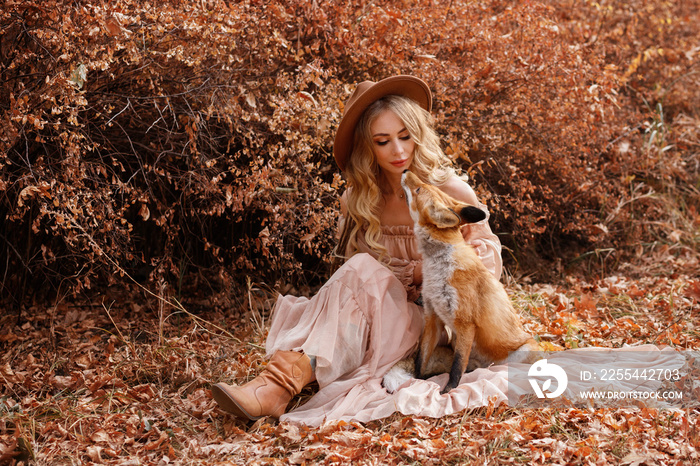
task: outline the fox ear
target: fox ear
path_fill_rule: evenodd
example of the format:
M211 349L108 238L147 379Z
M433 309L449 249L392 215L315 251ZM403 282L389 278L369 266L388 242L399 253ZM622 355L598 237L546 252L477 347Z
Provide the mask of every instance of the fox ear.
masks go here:
M442 206L430 205L427 210L427 215L431 223L440 228L451 228L460 224L461 219L455 212Z
M463 206L459 212L459 214L464 223L476 223L485 219L487 214L482 210L476 207L472 206Z

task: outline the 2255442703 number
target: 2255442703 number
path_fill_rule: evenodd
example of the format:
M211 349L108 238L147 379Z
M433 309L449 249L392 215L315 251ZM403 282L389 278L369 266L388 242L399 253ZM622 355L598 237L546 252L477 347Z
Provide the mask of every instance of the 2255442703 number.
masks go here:
M647 368L642 369L636 368L612 368L608 369L604 368L597 371L584 370L580 372L581 380L586 381L594 380L603 381L676 381L681 380L681 375L679 369Z

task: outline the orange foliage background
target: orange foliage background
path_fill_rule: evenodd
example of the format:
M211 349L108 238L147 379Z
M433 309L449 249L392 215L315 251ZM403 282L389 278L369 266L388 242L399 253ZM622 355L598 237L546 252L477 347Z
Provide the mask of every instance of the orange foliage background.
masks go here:
M3 297L18 306L30 295L76 294L133 278L167 284L179 291L185 282L211 291L236 290L248 275L275 287L287 282L300 288L316 286L327 277L335 233L338 195L345 185L331 156L334 131L355 82L408 72L426 80L435 94L434 112L446 152L472 177L472 184L492 212L492 227L507 248L506 263L528 273L562 272L572 261L603 250L616 261L661 241L680 249L697 247L700 120L698 0L585 2L571 0L534 2L436 0L432 1L196 1L31 2L10 0L0 14L0 244Z

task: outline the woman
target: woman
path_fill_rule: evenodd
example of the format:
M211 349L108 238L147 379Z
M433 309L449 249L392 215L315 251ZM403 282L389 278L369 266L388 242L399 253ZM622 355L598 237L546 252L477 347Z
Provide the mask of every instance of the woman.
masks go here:
M257 419L263 416L282 417L290 400L307 384L317 380L320 389L307 403L284 417L315 425L326 419L352 418L363 410L363 419L387 416L393 408L385 402L388 394L381 386L381 378L395 363L410 354L416 346L423 325L421 308L415 302L420 296L421 263L412 229L413 224L400 183L401 173L407 169L457 199L479 206L476 195L470 186L456 175L450 161L439 148L439 139L432 127L430 90L422 80L411 76L394 76L378 82L367 81L360 83L348 101L335 138L334 158L348 180L348 190L341 196L340 239L337 252L347 260L312 299L281 295L274 308L266 348L271 358L265 370L255 379L240 387L219 383L212 387L214 398L221 408L243 419ZM474 246L485 265L499 278L501 273L500 243L485 221L463 227L464 240Z

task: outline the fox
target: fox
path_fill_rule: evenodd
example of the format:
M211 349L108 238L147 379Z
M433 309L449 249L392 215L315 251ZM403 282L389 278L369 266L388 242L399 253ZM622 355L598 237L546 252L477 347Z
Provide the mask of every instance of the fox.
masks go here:
M533 337L526 331L502 284L484 265L472 246L466 243L461 233L461 227L468 223L476 223L485 219L488 214L479 208L454 199L435 186L423 182L410 169L402 173L401 183L414 225L418 249L423 258L422 296L424 315L424 326L413 361L400 361L385 376L383 382L388 391L392 392L409 377L429 378L445 367L444 359L452 357L448 381L440 394L445 394L457 386L462 375L466 370L500 363L530 360L540 347ZM452 335L452 351L437 346L444 326Z

